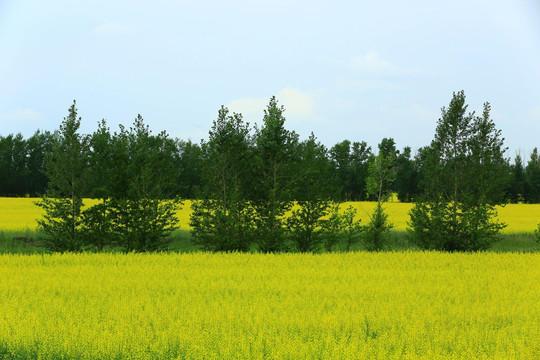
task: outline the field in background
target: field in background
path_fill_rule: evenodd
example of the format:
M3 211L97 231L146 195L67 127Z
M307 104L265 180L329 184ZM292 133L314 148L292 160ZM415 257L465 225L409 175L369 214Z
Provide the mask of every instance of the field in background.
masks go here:
M0 198L0 231L8 231L13 230L22 231L27 230L35 230L37 225L36 220L41 217L41 209L32 203L39 199L31 198ZM540 204L510 204L503 207L499 207L499 219L509 225L502 232L507 234L524 233L532 233L540 222ZM408 213L414 204L407 203L392 202L383 205L389 214L390 221L395 225L394 231L405 231L409 217ZM374 209L375 203L371 202L351 202L342 204L342 209L351 205L357 208L360 217L364 223L368 221L369 216ZM189 230L190 200L184 202L183 208L178 214L180 221L181 228L185 230ZM91 204L96 200L85 200L86 205Z
M427 252L361 253L311 255L293 254L268 255L258 254L106 254L0 255L0 358L33 359L75 358L80 359L200 359L204 358L243 359L461 359L540 359L540 329L537 322L540 317L540 254L450 253Z

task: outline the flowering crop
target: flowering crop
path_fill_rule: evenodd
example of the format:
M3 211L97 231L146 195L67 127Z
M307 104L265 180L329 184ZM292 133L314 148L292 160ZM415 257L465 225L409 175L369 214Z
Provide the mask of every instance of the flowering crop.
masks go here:
M43 210L32 203L38 199L32 198L0 198L0 230L23 230L28 229L33 230L37 227L36 219L40 218ZM503 207L498 207L499 219L509 225L501 232L506 233L533 233L540 221L540 204L510 204ZM402 231L406 230L409 219L408 213L414 204L408 203L391 202L384 204L385 211L389 214L389 219L394 225L395 230ZM350 205L357 208L359 216L364 224L368 221L369 217L372 213L376 203L372 202L350 202L342 204L343 211ZM186 200L178 214L181 228L185 229L189 229L189 219L191 212L190 201ZM86 199L84 204L89 205L94 201Z
M0 255L0 359L19 359L366 359L540 359L540 301L540 254L450 253L427 252L373 253L295 254L101 254Z

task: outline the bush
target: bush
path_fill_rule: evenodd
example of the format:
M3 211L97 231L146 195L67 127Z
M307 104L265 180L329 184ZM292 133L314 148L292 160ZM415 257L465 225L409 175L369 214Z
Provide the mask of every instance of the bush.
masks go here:
M390 235L390 230L394 227L388 220L388 214L385 213L381 205L382 204L378 204L370 218L370 222L363 228L363 233L364 243L367 250L374 251L379 251L383 249Z

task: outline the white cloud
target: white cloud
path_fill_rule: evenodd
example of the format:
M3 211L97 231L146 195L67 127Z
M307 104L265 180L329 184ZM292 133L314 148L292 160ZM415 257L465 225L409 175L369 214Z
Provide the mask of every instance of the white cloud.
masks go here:
M277 92L276 97L279 105L283 105L286 110L284 114L288 121L309 121L318 120L314 113L315 103L315 98L314 94L302 91L295 88L287 87ZM252 122L256 122L261 120L263 116L263 111L266 107L269 101L270 97L266 98L248 98L233 99L227 106L231 112L241 113L246 120Z
M231 101L227 106L231 112L240 113L246 118L250 118L257 114L262 116L263 110L268 102L268 99L264 98L241 98Z
M115 36L124 35L128 35L136 33L137 29L135 27L129 26L116 22L107 22L109 23L104 23L100 25L94 29L94 33L106 36L111 35Z
M287 87L281 90L276 96L279 101L285 108L287 112L288 116L291 120L297 120L308 119L313 118L314 114L315 101L312 95L306 93L294 88Z
M45 116L43 114L37 111L29 109L15 109L0 113L0 121L11 122L33 122L42 120Z
M373 51L366 54L360 54L349 60L348 65L349 70L353 71L353 72L365 75L392 76L414 76L423 74L424 72L421 68L415 67L400 67L383 58L376 52Z

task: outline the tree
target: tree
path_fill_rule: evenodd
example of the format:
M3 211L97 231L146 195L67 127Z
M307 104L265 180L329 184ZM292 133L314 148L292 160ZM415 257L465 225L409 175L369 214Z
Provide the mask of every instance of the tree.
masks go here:
M517 153L513 164L510 169L511 174L511 178L510 185L508 191L508 195L511 201L515 203L523 202L525 198L526 194L526 180L525 171L521 157L518 153Z
M251 208L248 201L248 189L247 180L251 177L252 149L249 124L243 122L241 115L234 113L230 116L227 108L222 106L209 132L209 140L201 145L202 154L201 173L202 186L197 200L193 200L192 205L191 225L193 242L210 251L246 251L250 249L252 239Z
M526 188L527 190L526 199L528 203L540 203L540 156L537 148L534 148L526 167Z
M418 173L415 161L411 157L411 148L406 146L396 159L396 176L394 184L394 189L400 202L411 202L418 192Z
M49 131L41 132L38 129L31 137L26 140L26 167L25 165L26 172L24 178L24 194L28 194L32 196L42 196L46 191L48 183L48 179L45 173L45 160L47 156L52 150L52 135Z
M327 149L311 134L308 140L301 142L298 147L298 176L293 194L296 204L290 215L285 221L290 238L298 251L303 252L313 252L317 250L324 237L323 217L328 215L331 200L335 192L335 186L331 177L331 165L327 157ZM326 247L331 249L327 242Z
M110 201L113 196L111 189L111 177L115 166L113 159L112 136L104 118L98 125L98 129L90 136L89 141L90 150L89 157L89 172L88 176L90 184L88 191L90 198L99 199L99 202L83 211L83 227L86 239L85 245L95 247L101 252L106 245L110 245L116 242L115 235L110 217Z
M4 195L11 196L25 196L26 168L26 143L22 135L19 132L18 134L0 138L0 190Z
M356 220L357 214L357 209L351 206L349 206L344 212L342 216L342 222L341 226L344 234L345 242L345 249L348 253L351 249L352 245L356 243L360 238L363 229L361 225L361 219Z
M183 202L172 193L177 182L178 170L175 166L178 162L175 142L164 131L154 136L139 114L128 132L122 125L119 133L115 133L111 143L113 170L110 176L110 193L111 197L108 202L108 214L117 244L127 251L155 251L165 249L168 244L168 235L178 228L178 219L176 214Z
M69 114L62 122L52 144L52 152L47 156L45 170L50 183L47 192L41 200L35 203L46 211L42 219L38 220L38 224L44 235L43 242L48 249L55 251L78 251L83 241L82 221L81 210L83 206L82 198L86 189L87 171L88 142L86 137L82 136L78 132L80 126L81 118L77 118L76 101L69 109Z
M364 227L364 241L368 250L374 250L379 251L383 249L389 232L393 226L388 220L388 216L383 210L382 205L392 193L391 185L395 178L395 166L397 154L394 141L395 140L384 138L379 145L379 151L377 155L372 155L369 164L369 175L367 179L366 190L367 194L375 196L377 201L376 207L370 218L370 222Z
M352 179L351 152L351 143L349 140L345 140L336 144L330 149L329 153L332 165L332 171L337 180L340 191L340 200L346 200L352 197L351 181Z
M333 248L341 239L344 232L345 224L345 220L344 216L340 212L340 203L332 202L329 204L329 208L327 212L327 218L322 220L322 224L321 228L324 246L327 252L331 252Z
M292 205L292 192L298 178L296 160L298 141L298 135L291 131L286 130L284 126L285 120L283 114L285 110L283 106L279 106L276 98L272 97L264 113L262 129L257 129L255 134L256 154L254 161L255 168L251 190L253 207L255 211L255 227L259 250L265 252L278 252L286 249L284 216L290 209Z
M503 201L507 178L504 155L503 139L490 117L490 104L485 102L482 116L476 116L472 113L467 114L464 91L454 93L448 108L442 108L442 115L438 122L434 139L429 147L424 150L425 162L422 169L423 177L424 198L416 202L411 212L410 231L413 241L423 248L451 251L480 250L488 248L504 225L494 220L496 213L495 206Z
M178 178L178 190L180 197L188 199L195 199L197 190L201 187L202 157L202 150L200 146L190 140L186 141L180 140L177 143L179 154L179 160L178 167L180 170L180 175Z
M367 146L367 142L361 141L363 142L353 142L351 155L352 177L350 187L351 201L362 201L367 199L366 188L366 184L369 171L369 161L371 154L371 147Z

